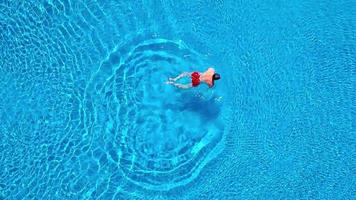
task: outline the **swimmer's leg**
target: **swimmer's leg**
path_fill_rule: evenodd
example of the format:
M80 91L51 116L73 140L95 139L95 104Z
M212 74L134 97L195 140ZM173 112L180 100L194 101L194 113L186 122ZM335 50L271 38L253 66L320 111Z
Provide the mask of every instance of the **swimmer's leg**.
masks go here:
M181 74L174 78L169 78L169 81L176 81L181 78L188 76L191 76L191 73L189 72L185 72L181 73Z
M188 89L192 87L192 84L191 83L187 84L172 83L171 84L179 88L184 89Z
M164 83L169 84L174 84L174 81L167 81Z

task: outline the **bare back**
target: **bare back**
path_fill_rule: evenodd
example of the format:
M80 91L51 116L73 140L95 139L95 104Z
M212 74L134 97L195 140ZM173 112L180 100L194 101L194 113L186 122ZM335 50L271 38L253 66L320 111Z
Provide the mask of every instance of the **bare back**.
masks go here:
M209 87L212 87L213 85L213 75L215 74L215 70L212 68L208 68L208 70L203 73L202 74L200 78L201 81L203 81L209 85Z

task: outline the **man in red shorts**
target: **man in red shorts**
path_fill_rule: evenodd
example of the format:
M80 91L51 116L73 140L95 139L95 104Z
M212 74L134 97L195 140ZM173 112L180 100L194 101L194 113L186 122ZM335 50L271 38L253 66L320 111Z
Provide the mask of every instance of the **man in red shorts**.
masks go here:
M204 73L196 72L184 72L178 76L174 78L169 78L169 81L165 82L168 84L171 84L179 88L186 89L193 87L197 87L202 82L206 83L210 88L214 86L214 81L220 79L220 75L217 73L214 72L216 71L212 68L208 68L207 71L203 72ZM177 80L184 77L188 77L190 76L191 78L191 83L184 84L176 83Z

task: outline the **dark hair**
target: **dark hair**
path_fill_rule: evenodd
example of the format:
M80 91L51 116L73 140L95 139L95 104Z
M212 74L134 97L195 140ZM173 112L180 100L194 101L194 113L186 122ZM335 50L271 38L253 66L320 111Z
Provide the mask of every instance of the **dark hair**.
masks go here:
M213 80L219 80L220 78L220 74L216 73L213 75Z

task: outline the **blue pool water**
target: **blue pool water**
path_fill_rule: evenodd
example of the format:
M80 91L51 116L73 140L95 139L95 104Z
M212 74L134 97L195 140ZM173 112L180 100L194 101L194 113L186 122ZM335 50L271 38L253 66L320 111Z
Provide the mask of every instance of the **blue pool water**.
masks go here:
M135 1L74 1L70 0L8 1L0 1L0 200L17 199L354 199L356 195L356 176L354 115L356 50L356 3L350 0L332 1L237 1L233 0L197 1ZM188 90L181 90L166 84L167 79L185 71L203 71L212 65L222 77L211 90L206 85Z

